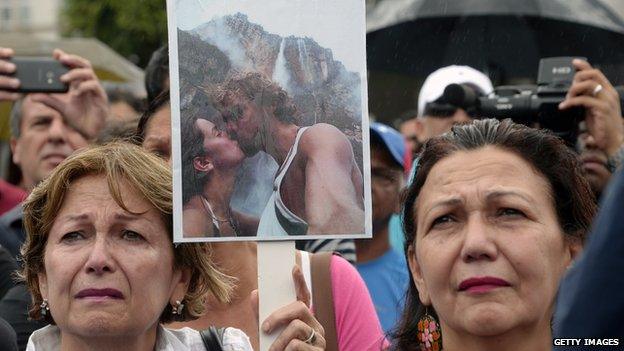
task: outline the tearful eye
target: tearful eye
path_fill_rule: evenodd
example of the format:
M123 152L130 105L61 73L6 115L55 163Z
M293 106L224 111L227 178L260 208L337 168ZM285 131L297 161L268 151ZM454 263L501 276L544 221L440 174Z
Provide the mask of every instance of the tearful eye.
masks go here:
M442 215L444 216L437 217L432 223L432 228L433 228L449 223L453 221L453 217L450 215Z
M518 216L525 217L524 213L521 211L516 209L510 208L502 208L498 210L497 214L500 216Z
M134 231L128 230L124 230L122 233L122 238L127 240L130 241L140 241L144 240L143 236L142 236L138 233Z
M73 242L79 240L84 239L84 235L80 232L76 232L78 231L74 232L69 232L62 236L61 241L66 242Z

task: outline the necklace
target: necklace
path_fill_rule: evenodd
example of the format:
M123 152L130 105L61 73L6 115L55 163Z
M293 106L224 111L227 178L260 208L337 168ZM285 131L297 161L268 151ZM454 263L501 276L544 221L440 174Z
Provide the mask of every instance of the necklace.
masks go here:
M228 223L232 228L234 232L235 236L238 236L238 226L236 221L234 221L231 212L231 210L228 206L228 212L227 210L228 218L226 219L222 219L217 217L212 209L212 207L208 201L204 196L201 196L202 202L205 208L211 217L213 224L217 230L220 237L221 233L220 223Z

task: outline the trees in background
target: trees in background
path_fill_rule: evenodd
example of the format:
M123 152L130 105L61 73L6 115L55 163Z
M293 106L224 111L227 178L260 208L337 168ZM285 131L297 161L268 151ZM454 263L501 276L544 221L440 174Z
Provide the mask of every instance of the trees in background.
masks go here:
M62 13L63 34L70 36L95 37L108 45L122 55L142 68L146 66L152 52L167 41L167 29L166 6L165 0L66 0Z

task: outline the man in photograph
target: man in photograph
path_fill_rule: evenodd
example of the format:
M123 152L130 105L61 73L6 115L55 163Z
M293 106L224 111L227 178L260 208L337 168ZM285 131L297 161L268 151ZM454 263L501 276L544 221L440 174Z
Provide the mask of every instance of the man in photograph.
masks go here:
M352 147L346 136L338 129L330 124L320 123L307 127L297 125L297 112L293 101L283 89L260 73L249 72L235 75L224 82L217 97L217 102L226 123L228 133L239 145L248 158L261 151L267 152L277 163L279 168L274 179L273 192L261 216L257 234L260 237L269 237L293 235L338 234L364 234L364 203L362 174L355 160Z

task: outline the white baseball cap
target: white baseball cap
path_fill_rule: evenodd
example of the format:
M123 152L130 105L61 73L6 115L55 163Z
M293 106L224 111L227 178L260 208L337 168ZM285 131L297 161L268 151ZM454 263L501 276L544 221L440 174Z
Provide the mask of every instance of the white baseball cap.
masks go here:
M446 67L440 68L429 75L424 82L420 90L418 100L418 117L423 117L426 104L435 101L442 96L446 87L451 84L469 84L478 90L479 93L486 95L493 91L493 86L489 78L481 72L468 66L451 65Z

